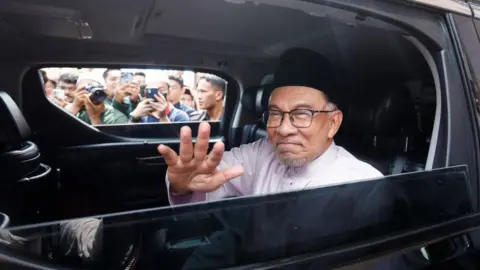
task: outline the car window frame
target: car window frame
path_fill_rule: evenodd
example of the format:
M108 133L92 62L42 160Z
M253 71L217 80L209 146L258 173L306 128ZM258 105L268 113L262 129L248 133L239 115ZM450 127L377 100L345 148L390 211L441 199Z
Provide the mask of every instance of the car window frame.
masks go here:
M121 69L125 68L132 69L153 69L176 70L185 70L213 74L227 80L227 88L225 89L224 108L224 118L220 121L209 121L212 127L211 134L211 138L227 138L228 134L228 127L231 126L238 104L241 94L239 84L232 76L223 71L201 68L182 67L183 69L178 66L160 66L123 64L119 64L77 63L66 64L64 63L44 63L40 65L32 66L30 70L52 67L81 68L98 68ZM200 123L198 121L171 123L132 123L108 125L90 125L82 121L77 117L66 112L62 109L65 113L85 126L96 131L99 131L114 138L120 138L124 141L134 142L148 140L179 140L179 132L181 127L185 125L191 127L195 135ZM135 137L129 136L130 133L138 134ZM51 106L59 107L49 101ZM42 85L43 94L46 98L44 90Z

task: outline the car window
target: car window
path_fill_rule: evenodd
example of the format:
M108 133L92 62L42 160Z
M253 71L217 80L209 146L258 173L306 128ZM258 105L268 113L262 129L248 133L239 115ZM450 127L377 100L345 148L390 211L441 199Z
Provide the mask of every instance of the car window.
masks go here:
M73 115L89 125L125 125L182 123L206 121L219 122L224 118L225 99L227 88L227 81L223 78L213 74L196 72L189 70L157 69L135 69L123 68L119 69L103 68L81 68L47 67L40 70L46 96L53 103L63 108L65 112Z
M111 269L123 265L134 263L139 266L134 269L148 269L160 265L169 265L168 269L213 269L264 262L314 252L328 252L346 245L356 245L374 239L380 240L386 237L462 217L473 212L467 184L468 171L466 165L429 171L392 176L317 189L302 190L266 196L256 196L230 199L219 203L207 203L152 209L13 228L1 233L3 243L15 252L28 251L21 244L33 244L37 241L43 241L42 249L33 250L26 253L43 257L44 261L69 267L94 266ZM448 200L430 200L425 194L426 189L432 198L448 197ZM21 243L20 236L27 240Z

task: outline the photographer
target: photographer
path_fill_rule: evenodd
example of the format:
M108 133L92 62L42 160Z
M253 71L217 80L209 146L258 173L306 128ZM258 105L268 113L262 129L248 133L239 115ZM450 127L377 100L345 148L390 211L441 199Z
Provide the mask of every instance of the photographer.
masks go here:
M78 80L77 87L74 97L73 102L66 106L65 109L76 116L83 121L89 124L97 125L104 124L123 124L128 122L127 117L122 113L106 103L107 97L104 86L95 80L90 78L83 78Z
M107 98L106 102L114 108L123 113L126 117L134 110L140 101L139 92L140 82L133 80L124 81L123 79L124 75L129 75L124 73L117 69L107 69L103 74L104 79L106 87ZM134 79L134 75L131 73L131 79Z
M140 86L138 82L132 81L131 83L121 84L116 88L114 98L111 103L112 107L123 113L127 117L138 105L140 101L139 90Z
M187 113L174 107L172 104L167 101L164 95L168 90L168 84L165 82L158 82L156 87L152 87L152 85L147 89L154 90L153 96L147 96L147 98L140 102L136 108L130 114L130 122L134 123L139 122L145 123L152 122L179 122L190 121Z

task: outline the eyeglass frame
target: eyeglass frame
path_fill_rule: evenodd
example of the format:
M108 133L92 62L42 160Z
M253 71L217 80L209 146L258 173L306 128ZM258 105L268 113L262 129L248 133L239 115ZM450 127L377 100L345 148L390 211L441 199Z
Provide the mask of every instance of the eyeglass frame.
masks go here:
M316 113L329 113L334 112L338 110L337 108L330 110L317 110L298 108L300 109L295 109L287 112L278 110L268 110L263 112L262 116L262 120L267 128L277 128L281 126L283 122L285 113L286 115L288 113L291 124L296 128L309 128L311 125L313 121L313 117L314 117ZM294 122L292 119L291 113L295 111L309 111L311 114L310 122L308 126L303 127L299 127L295 126ZM270 127L267 125L267 121L266 116L264 115L271 111L275 111L281 113L282 117L278 126Z

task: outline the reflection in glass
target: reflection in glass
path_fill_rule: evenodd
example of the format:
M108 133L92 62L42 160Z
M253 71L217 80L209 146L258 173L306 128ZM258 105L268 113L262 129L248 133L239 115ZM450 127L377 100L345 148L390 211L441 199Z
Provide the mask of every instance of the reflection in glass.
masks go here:
M263 196L227 199L223 201L162 208L71 220L14 228L2 232L2 242L0 254L12 254L24 260L37 260L75 268L84 267L100 269L125 269L134 264L136 269L217 269L225 267L262 263L307 254L326 253L342 248L372 241L465 216L473 212L467 182L467 170L464 166L423 172L390 176L378 180L357 182L336 186ZM33 251L25 244L29 239L42 241L40 248ZM322 265L337 266L344 262L319 260ZM397 255L392 260L402 260Z
M166 123L208 121L221 121L223 117L225 95L228 83L224 79L212 74L187 71L146 69L117 69L95 68L57 68L53 67L40 70L46 94L49 100L77 117L86 123L94 125L117 125L147 123Z

